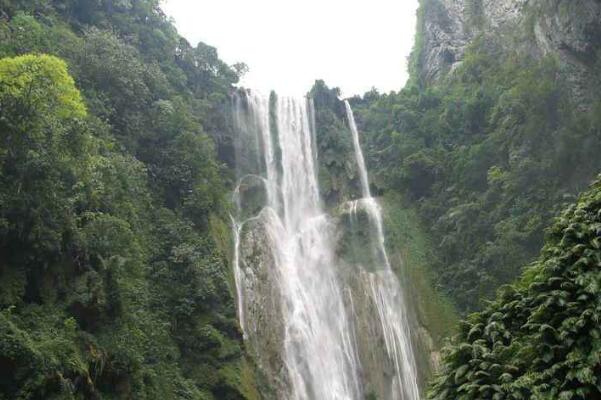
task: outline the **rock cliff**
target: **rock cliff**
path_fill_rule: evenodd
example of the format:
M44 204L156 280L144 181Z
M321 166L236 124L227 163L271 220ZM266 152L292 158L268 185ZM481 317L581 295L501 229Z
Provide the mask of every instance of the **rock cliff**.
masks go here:
M601 49L601 1L597 0L421 0L416 49L413 54L414 72L422 84L428 85L445 78L462 62L466 50L474 40L481 38L487 44L502 52L518 51L523 56L541 57L550 56L557 60L574 97L581 106L586 107L591 95L592 81L599 80L598 70L600 65Z

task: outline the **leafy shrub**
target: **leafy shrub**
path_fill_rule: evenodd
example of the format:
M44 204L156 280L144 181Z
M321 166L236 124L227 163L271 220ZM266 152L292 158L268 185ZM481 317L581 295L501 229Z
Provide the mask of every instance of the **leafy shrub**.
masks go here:
M599 329L599 289L601 258L601 180L597 180L590 190L583 194L577 203L568 207L547 232L547 239L540 258L526 269L522 278L517 284L502 288L494 301L482 311L471 315L462 323L460 332L453 345L446 350L442 372L433 385L430 399L594 399L601 397L601 333Z

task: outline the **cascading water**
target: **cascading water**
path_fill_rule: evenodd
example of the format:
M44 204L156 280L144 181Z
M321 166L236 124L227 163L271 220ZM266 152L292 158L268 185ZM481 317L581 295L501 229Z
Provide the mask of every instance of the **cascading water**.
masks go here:
M382 268L375 272L367 275L373 300L376 305L385 340L386 350L394 362L396 378L394 383L398 389L399 398L408 400L419 399L419 389L417 381L415 357L411 342L410 325L407 316L407 308L398 278L391 267L386 250L381 210L376 200L371 196L367 171L362 150L359 141L359 135L352 109L348 101L345 101L346 113L353 139L353 145L360 176L363 198L354 202L351 213L356 214L359 207L365 211L375 228L377 251L381 254Z
M361 391L357 374L358 366L350 333L352 329L345 310L343 291L334 269L335 262L329 232L333 228L321 208L314 164L314 158L309 116L305 102L289 98L277 98L275 132L271 132L268 99L248 92L247 97L248 114L245 120L238 106L238 125L241 130L247 132L258 131L266 168L264 184L267 195L266 205L258 216L267 234L275 265L275 278L280 290L284 334L283 345L283 356L290 386L288 397L296 399L354 399L359 397ZM243 287L246 272L237 267L236 272L238 286ZM236 225L236 259L238 264L241 223ZM279 165L276 165L273 145L276 139L280 154ZM248 327L244 311L239 314L244 327ZM245 297L242 289L238 297ZM238 304L242 310L245 304Z
M248 344L254 349L259 364L269 377L278 398L295 399L354 400L363 399L372 386L382 399L418 400L419 396L414 362L409 337L408 324L399 283L391 268L385 250L381 215L377 202L369 195L369 183L350 106L347 105L364 198L353 202L351 220L363 209L375 228L374 251L380 255L382 265L370 272L360 266L356 267L344 263L337 254L338 220L325 212L321 204L316 170L317 154L315 143L315 111L312 101L273 96L268 98L246 90L234 96L234 120L239 133L236 145L238 184L233 194L239 212L232 218L235 242L234 261L240 323ZM361 367L369 362L382 366L374 372Z

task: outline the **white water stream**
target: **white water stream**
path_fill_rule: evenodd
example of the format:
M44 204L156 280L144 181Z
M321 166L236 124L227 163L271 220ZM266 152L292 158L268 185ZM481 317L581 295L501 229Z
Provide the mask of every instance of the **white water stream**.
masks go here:
M359 400L364 398L367 383L361 364L356 328L359 324L355 310L352 290L346 284L336 252L336 227L333 219L324 211L319 194L314 106L311 100L278 97L270 98L248 91L234 98L235 123L240 135L237 145L237 158L240 178L233 196L240 212L233 219L235 245L234 262L240 323L247 341L255 345L261 364L282 365L281 371L272 371L274 381L280 382L279 399ZM399 282L390 266L384 246L384 235L379 205L370 195L367 174L351 109L347 102L347 110L363 191L363 199L353 202L354 213L364 210L375 227L378 251L383 255L383 264L374 272L360 272L365 290L378 313L379 329L392 370L382 372L394 376L388 389L390 399L419 400L419 395L408 321Z
M415 400L420 398L417 381L416 366L414 352L412 348L410 326L407 316L407 308L398 278L391 267L385 245L385 239L380 204L371 196L367 171L362 150L359 139L359 135L352 109L348 101L345 101L346 113L353 139L354 152L359 170L363 197L353 205L352 212L356 213L359 208L367 214L371 223L375 226L376 241L383 264L375 273L368 274L369 283L372 291L372 299L376 305L385 339L386 350L394 362L396 378L394 382L399 399Z

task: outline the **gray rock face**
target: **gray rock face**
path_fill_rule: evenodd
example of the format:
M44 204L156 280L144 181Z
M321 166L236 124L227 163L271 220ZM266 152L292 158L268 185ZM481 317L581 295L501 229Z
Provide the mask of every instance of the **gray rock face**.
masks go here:
M560 62L560 67L570 86L574 97L581 108L586 108L590 105L588 101L591 96L591 89L595 87L594 83L599 84L599 61L601 57L601 0L555 0L546 2L539 1L538 10L541 16L536 19L534 30L536 43L542 54L557 56Z
M283 398L289 385L282 355L284 336L283 316L281 310L281 295L277 281L279 275L263 217L259 218L246 224L241 232L240 255L241 268L244 275L244 311L246 326L247 342L255 356L260 367L269 381L269 386L276 392L276 398Z
M421 24L418 28L422 39L420 53L416 54L419 78L426 84L432 84L449 75L463 60L466 48L478 37L482 37L485 42L498 47L502 50L517 50L536 57L548 55L557 57L561 70L565 75L575 97L581 105L586 103L591 80L598 78L593 70L598 59L601 48L601 1L597 0L422 0L422 17Z
M422 37L422 50L419 56L420 71L421 79L427 83L432 83L444 77L461 63L466 49L475 38L483 34L492 38L504 32L512 32L523 20L524 10L528 0L423 0L422 4L423 18L420 28Z

